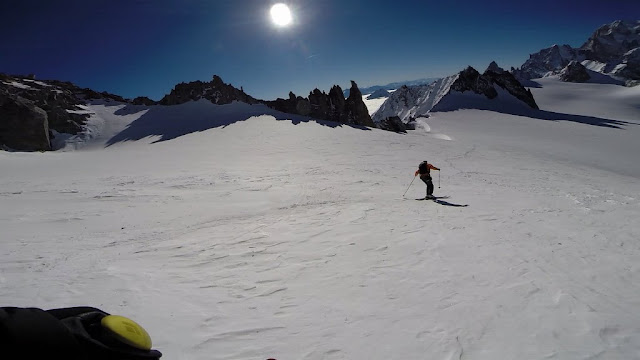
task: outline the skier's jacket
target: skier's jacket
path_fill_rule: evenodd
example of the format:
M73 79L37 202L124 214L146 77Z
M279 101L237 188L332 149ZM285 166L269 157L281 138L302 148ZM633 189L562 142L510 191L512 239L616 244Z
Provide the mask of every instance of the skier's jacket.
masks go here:
M423 179L431 180L430 171L431 170L437 170L439 171L440 169L425 161L423 161L415 172L414 176L416 176L420 173L420 178Z

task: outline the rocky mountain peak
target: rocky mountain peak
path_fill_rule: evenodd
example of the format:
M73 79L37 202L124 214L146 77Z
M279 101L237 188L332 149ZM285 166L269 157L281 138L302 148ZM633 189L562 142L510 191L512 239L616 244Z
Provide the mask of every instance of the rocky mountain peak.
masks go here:
M596 30L580 48L581 51L588 59L602 62L606 62L618 59L625 53L640 46L640 20L635 22L628 22L619 20L602 26Z
M307 98L297 96L292 92L289 93L289 99L284 99L279 98L274 101L265 101L267 105L279 111L313 117L317 119L328 120L346 124L359 125L374 127L375 126L362 99L362 95L355 82L351 81L350 96L345 100L341 86L335 85L331 88L328 94L318 89L312 90Z
M16 150L40 151L51 150L51 141L55 133L78 134L82 129L89 115L78 111L88 100L127 102L120 96L79 87L69 82L53 80L35 80L35 75L21 76L15 76L0 74L0 119L5 119L0 125L0 144Z
M518 69L513 69L512 73L520 79L526 80L558 74L572 61L576 61L585 65L585 61L592 64L591 68L605 75L624 80L640 80L640 64L630 60L627 54L640 46L640 20L634 21L623 21L619 20L602 26L595 31L580 48L575 49L568 45L555 45L531 55L529 59Z
M175 86L171 93L163 97L159 103L163 105L173 105L185 103L189 101L196 101L202 99L206 99L210 101L214 104L228 104L234 101L238 101L253 104L258 103L258 100L246 94L242 89L238 89L229 84L225 84L219 76L213 75L211 82L194 81L187 83L181 83Z
M521 101L524 106L535 109L538 107L530 91L524 88L516 78L510 73L505 71L500 73L487 69L484 74L480 74L477 70L470 66L455 75L440 79L429 85L402 87L393 93L389 97L373 115L374 122L381 125L396 116L406 123L410 123L412 119L427 115L431 111L447 111L467 106L465 93L470 92L481 95L492 102L491 108L500 108L501 101L505 100L513 104L513 99L507 99L511 96ZM473 101L477 101L479 97L475 97Z
M364 103L361 93L356 83L352 79L351 83L350 94L345 103L346 115L347 115L346 122L347 124L362 125L371 127L375 127L375 125L369 114L368 109Z
M576 61L572 61L560 72L559 77L562 81L567 82L584 82L588 81L591 77L588 73L587 69L580 63Z
M489 65L485 71L485 72L490 71L492 71L498 73L503 73L505 70L503 68L499 67L497 63L494 61L492 61Z

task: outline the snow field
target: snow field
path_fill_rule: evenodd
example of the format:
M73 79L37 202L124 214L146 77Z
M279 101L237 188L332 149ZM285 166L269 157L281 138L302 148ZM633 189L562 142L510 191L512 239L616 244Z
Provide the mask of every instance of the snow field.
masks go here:
M565 84L550 82L533 92L542 108L564 114L589 114L627 122L617 129L563 120L554 121L475 110L435 113L423 120L428 131L414 131L406 135L282 118L279 114L232 117L232 113L251 114L243 105L233 104L215 111L202 104L184 104L192 117L180 120L184 126L202 126L200 131L158 142L171 128L151 129L135 125L147 113L159 117L158 126L171 126L171 117L161 109L123 112L105 105L91 105L96 133L75 151L43 153L0 153L0 229L0 297L5 305L53 307L89 305L132 318L144 326L167 359L304 359L471 358L628 359L640 353L639 285L640 189L637 162L631 162L638 149L632 96L618 96L618 112L598 113L612 98L595 96L603 85L583 84L586 102L557 98ZM434 173L435 195L450 196L439 203L412 200L425 195L425 185L416 179L403 197L419 161L427 160L443 170ZM203 109L235 119L207 130ZM114 137L125 132L131 136L104 148Z

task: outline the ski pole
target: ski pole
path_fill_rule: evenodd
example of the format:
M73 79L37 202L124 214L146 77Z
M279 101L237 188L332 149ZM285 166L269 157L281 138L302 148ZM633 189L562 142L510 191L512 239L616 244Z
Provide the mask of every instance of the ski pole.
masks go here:
M404 197L406 193L409 189L413 182L417 176L414 176L414 177L409 185L407 189L403 195L403 197Z
M438 188L440 188L440 173L442 172L438 171L439 176L438 183Z

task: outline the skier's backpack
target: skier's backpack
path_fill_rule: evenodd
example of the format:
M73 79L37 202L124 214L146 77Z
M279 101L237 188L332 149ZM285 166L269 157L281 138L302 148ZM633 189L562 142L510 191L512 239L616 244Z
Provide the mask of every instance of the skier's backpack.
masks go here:
M427 174L430 172L428 166L428 162L426 161L424 161L419 164L419 173L422 174Z

